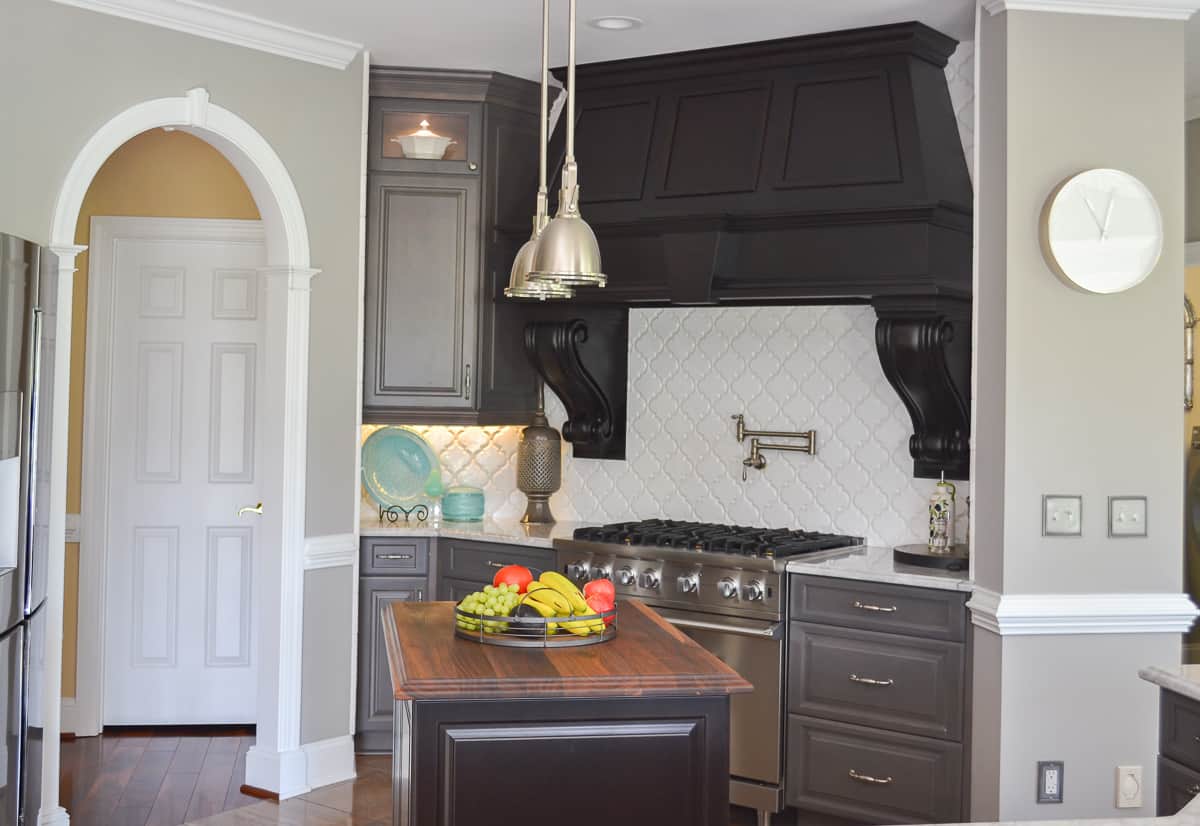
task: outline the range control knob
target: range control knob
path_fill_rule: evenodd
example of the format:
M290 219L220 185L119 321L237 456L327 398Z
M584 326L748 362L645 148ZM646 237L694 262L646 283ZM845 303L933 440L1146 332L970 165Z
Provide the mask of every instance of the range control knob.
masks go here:
M590 580L611 579L611 567L598 565L591 568L590 575Z
M727 599L736 598L738 594L738 588L737 583L732 579L727 577L720 580L718 584L718 590L722 597Z
M641 574L639 578L639 584L643 589L657 590L660 585L660 577L659 572L653 569L645 569Z
M765 594L763 585L759 580L754 580L749 583L745 589L744 594L744 598L748 601L763 601Z
M679 591L686 594L696 593L699 588L699 579L698 574L694 574L682 575L677 578L677 586Z
M566 564L566 574L568 578L577 581L585 581L588 579L589 567L589 563L582 561L577 561Z
M626 566L618 570L617 576L618 585L626 586L632 586L636 584L637 578L633 570L630 567Z

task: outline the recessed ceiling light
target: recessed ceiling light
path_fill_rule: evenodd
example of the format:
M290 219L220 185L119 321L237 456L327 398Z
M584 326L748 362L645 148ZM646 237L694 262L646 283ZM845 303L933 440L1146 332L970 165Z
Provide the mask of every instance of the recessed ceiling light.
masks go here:
M600 30L618 31L629 30L642 27L645 24L643 20L635 17L625 16L604 16L590 19L587 24Z

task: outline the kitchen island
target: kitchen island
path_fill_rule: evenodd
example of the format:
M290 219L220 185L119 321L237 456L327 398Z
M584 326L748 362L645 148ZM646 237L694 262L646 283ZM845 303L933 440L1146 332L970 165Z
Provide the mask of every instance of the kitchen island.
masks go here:
M529 821L543 816L581 826L609 826L616 822L684 826L729 823L729 696L753 690L747 681L635 599L620 602L617 637L600 645L554 649L520 649L485 645L454 637L453 603L395 603L384 608L383 619L395 703L393 767L393 822L397 826Z

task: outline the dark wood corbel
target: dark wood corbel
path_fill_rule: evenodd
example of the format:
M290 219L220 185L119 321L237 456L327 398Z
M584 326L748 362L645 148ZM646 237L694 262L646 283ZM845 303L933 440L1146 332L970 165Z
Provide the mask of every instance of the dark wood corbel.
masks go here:
M876 344L884 374L903 402L911 418L914 432L909 441L909 449L914 461L914 475L920 478L938 478L943 472L948 479L964 480L969 478L971 306L969 300L938 297L875 298L872 303L877 313Z
M575 457L625 460L627 392L628 311L623 308L586 311L585 317L573 317L567 320L533 320L525 327L525 350L537 372L563 403L567 412L567 419L562 428L562 437L572 444Z

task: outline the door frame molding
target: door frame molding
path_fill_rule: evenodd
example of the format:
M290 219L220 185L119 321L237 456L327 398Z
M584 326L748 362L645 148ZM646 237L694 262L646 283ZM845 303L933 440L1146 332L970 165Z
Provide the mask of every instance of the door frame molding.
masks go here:
M73 732L78 736L95 736L103 729L106 628L106 595L108 560L111 410L111 387L116 305L116 247L121 241L212 241L262 244L267 237L261 220L94 216L91 221L86 327L80 524L82 536L79 555L77 674ZM263 433L263 406L255 405L256 432Z
M48 535L47 653L43 700L44 740L41 824L66 822L58 793L61 721L61 654L63 617L67 439L73 287L76 255L84 250L74 242L76 224L86 192L100 167L117 148L137 134L156 128L180 129L203 139L223 154L243 177L258 207L266 237L268 267L263 270L266 319L266 365L261 397L271 407L262 414L280 424L267 435L264 465L278 486L265 492L264 500L279 503L263 517L253 585L259 656L257 741L248 754L246 783L288 797L307 792L306 756L300 745L301 678L308 387L310 281L320 271L311 267L308 229L300 197L285 165L269 142L250 124L231 111L210 102L208 91L197 87L180 96L143 101L115 115L81 146L58 193L49 235L51 248L59 258L59 311L56 321L55 396L51 450L51 517Z

